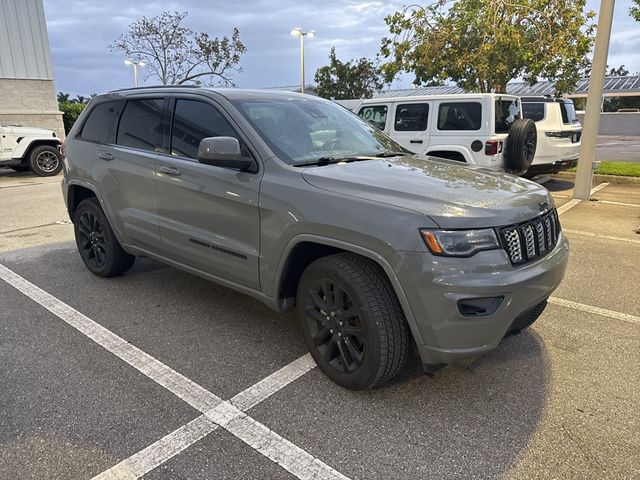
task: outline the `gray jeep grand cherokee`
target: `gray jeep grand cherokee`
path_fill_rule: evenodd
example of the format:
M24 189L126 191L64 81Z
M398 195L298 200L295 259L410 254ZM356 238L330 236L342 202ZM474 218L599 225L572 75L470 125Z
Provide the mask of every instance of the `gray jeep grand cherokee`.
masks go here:
M346 388L366 389L390 380L403 366L414 343L425 367L432 371L457 359L490 351L506 336L528 327L541 313L549 296L562 280L569 248L561 229L553 201L545 189L530 181L490 171L461 166L454 161L418 158L344 108L326 100L290 93L180 87L120 90L94 98L66 139L63 190L82 259L93 274L106 277L122 274L132 266L136 255L148 256L245 293L280 311L296 309L304 338L318 366L333 380Z

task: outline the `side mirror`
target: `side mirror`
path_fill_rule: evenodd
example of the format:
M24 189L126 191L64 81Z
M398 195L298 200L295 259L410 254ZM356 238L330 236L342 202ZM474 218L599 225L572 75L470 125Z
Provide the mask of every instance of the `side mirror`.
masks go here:
M220 136L222 137L210 137L202 139L199 145L198 154L198 161L201 163L214 166L244 170L248 169L253 163L253 158L242 157L239 141L236 138Z

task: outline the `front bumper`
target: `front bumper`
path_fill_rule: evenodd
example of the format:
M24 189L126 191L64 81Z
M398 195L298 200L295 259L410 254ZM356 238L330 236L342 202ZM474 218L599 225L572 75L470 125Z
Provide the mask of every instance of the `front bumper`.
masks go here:
M418 330L414 335L424 365L448 364L465 357L477 355L494 349L505 336L516 317L547 299L562 281L568 258L568 242L562 233L554 250L544 257L529 264L515 267L511 265L504 250L495 250L480 252L469 258L436 257L428 253L412 252L397 252L391 260L416 322L411 327ZM483 298L502 297L502 302L495 312L481 316L464 316L457 306L460 300Z

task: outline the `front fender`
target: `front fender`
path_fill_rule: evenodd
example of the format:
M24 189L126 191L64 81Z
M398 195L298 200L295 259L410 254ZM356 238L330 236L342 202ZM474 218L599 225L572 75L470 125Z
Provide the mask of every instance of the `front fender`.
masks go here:
M45 137L24 137L17 146L13 153L13 158L23 159L32 146L47 145L58 147L61 143L57 138Z

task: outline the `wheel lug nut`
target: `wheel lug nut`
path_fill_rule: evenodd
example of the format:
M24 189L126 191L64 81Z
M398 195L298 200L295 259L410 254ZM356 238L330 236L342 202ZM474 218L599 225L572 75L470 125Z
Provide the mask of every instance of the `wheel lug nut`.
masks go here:
M340 337L343 335L339 332L338 331L338 336Z
M333 329L330 329L330 333L333 334Z

